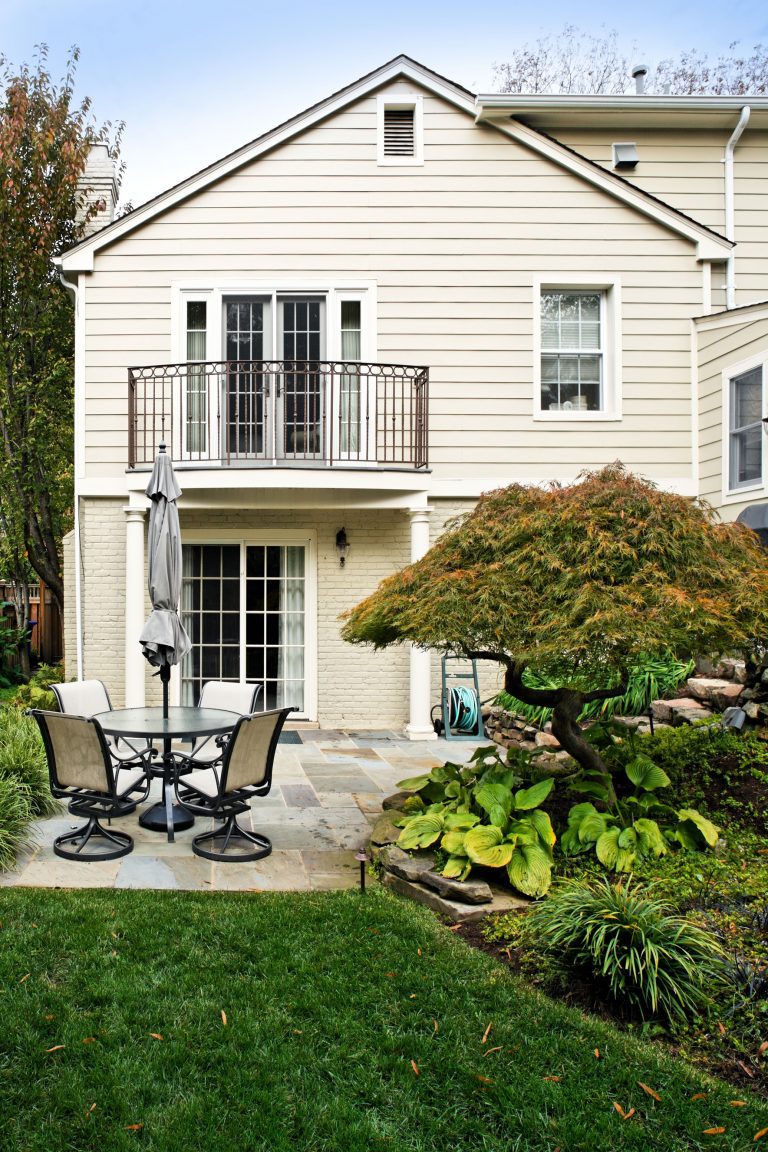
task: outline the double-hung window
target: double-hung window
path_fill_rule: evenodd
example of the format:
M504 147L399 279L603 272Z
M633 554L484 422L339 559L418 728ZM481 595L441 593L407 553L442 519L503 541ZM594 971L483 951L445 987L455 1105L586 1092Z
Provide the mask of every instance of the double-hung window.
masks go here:
M534 416L544 419L620 419L620 353L621 349L620 292L618 283L541 283L537 280L534 289Z
M729 489L733 490L760 485L763 480L763 433L762 428L763 406L763 365L758 365L729 379L728 388L728 467Z

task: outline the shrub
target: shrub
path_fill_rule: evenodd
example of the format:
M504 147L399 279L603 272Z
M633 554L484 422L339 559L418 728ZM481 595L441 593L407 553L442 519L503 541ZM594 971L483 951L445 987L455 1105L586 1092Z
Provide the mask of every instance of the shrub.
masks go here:
M18 851L24 846L27 838L27 829L31 815L29 790L14 776L0 776L0 871L12 867L15 862Z
M0 780L16 781L27 797L30 819L51 814L59 810L59 805L50 793L46 757L36 720L23 714L15 707L0 707Z
M611 996L644 1016L662 1017L670 1021L687 1019L710 1003L707 986L722 973L723 954L717 941L703 929L673 913L671 906L633 882L612 883L604 879L595 881L562 881L548 899L530 912L530 927L540 946L578 968L586 968L597 981L605 981Z
M404 828L398 840L399 847L408 850L427 847L438 843L444 857L438 866L445 876L465 880L474 865L505 869L514 888L529 896L542 896L551 884L552 850L556 839L548 815L540 807L550 794L555 781L551 777L538 780L529 787L519 787L533 774L531 754L511 748L503 760L495 747L477 749L468 765L444 764L427 774L401 781L398 786L413 793L405 804L406 814L399 819Z
M673 695L679 686L693 671L694 663L679 661L672 654L654 659L647 657L640 658L628 670L626 691L622 694L603 701L593 701L585 706L580 717L581 721L609 718L615 715L635 716L647 713L653 700ZM506 710L521 716L531 724L542 727L552 716L552 709L525 704L513 696L502 691L495 701ZM562 676L539 674L528 668L523 674L523 682L532 688L545 689L559 687L563 680Z
M61 664L53 666L45 664L41 664L27 683L19 687L13 701L19 709L36 708L57 711L58 707L56 697L50 689L50 684L64 681L64 670Z

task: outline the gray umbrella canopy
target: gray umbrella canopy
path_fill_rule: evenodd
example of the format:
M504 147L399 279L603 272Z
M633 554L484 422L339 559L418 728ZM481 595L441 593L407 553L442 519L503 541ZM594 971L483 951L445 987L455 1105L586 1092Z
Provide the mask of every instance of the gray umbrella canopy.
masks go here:
M144 656L151 664L162 668L179 663L191 646L189 638L181 623L178 613L181 591L182 567L182 551L178 511L176 502L181 492L176 480L171 460L166 452L165 444L161 442L146 494L152 502L150 515L148 549L148 586L152 609L140 638Z

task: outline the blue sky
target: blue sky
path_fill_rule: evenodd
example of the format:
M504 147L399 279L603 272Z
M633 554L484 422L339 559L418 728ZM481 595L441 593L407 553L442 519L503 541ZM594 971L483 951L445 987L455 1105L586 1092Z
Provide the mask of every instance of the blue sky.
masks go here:
M402 52L476 92L493 89L493 66L506 60L510 47L558 31L569 21L590 34L616 28L630 58L650 64L691 47L715 55L737 39L743 49L768 40L768 7L763 0L734 0L726 5L708 0L647 0L623 9L583 0L575 21L573 4L557 0L521 7L508 0L389 0L385 3L305 0L229 0L225 3L195 0L0 0L0 52L13 64L32 60L36 43L48 43L53 77L62 75L69 46L79 45L78 94L91 96L97 120L125 120L123 156L127 166L122 195L136 205Z

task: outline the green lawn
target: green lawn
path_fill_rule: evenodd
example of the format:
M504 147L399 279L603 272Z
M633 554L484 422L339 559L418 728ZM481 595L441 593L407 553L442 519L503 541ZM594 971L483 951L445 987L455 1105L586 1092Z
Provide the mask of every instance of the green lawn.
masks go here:
M9 890L0 891L0 1005L0 1149L4 1152L119 1152L124 1149L299 1152L374 1152L378 1149L470 1152L718 1149L755 1148L754 1135L768 1125L768 1105L706 1078L650 1046L531 992L492 959L469 949L430 914L376 891L309 895Z

